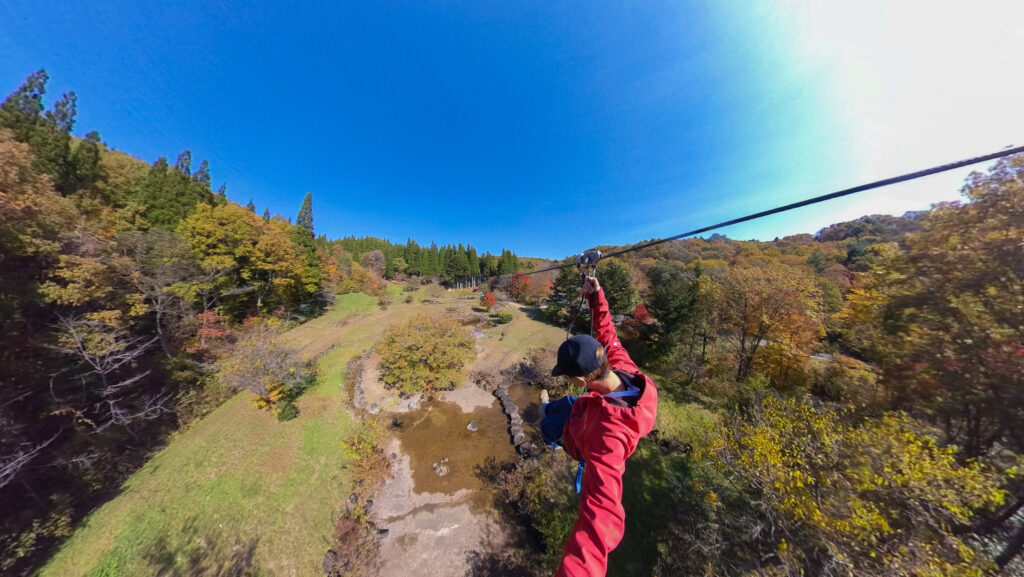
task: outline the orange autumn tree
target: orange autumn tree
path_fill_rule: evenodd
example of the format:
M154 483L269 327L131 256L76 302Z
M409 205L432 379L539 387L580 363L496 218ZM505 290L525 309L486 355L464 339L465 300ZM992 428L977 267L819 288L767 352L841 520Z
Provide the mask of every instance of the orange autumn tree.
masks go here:
M489 312L496 305L497 301L495 294L491 291L487 291L481 298L481 303Z
M736 376L741 380L751 376L760 352L773 348L773 357L783 360L788 370L792 355L804 352L818 336L821 329L818 300L818 289L814 281L804 270L783 265L776 265L769 268L746 266L731 268L717 285L715 293L716 309L723 324L730 332L735 346ZM775 367L765 367L769 375Z

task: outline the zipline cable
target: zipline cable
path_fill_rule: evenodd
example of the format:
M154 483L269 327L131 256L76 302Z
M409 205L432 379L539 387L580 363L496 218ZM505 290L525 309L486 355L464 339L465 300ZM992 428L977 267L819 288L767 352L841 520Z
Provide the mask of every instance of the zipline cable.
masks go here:
M966 159L921 170L849 188L771 209L755 213L686 232L670 237L640 244L604 255L602 258L617 256L630 252L733 225L858 193L920 178L1024 152L1024 146L1017 146L981 156ZM567 263L560 265L524 273L514 273L526 276L562 269L577 265L575 263Z

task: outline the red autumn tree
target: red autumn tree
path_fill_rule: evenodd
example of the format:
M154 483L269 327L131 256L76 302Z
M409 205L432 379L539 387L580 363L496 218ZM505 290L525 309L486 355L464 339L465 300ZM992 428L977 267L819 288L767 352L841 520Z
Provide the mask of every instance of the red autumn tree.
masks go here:
M509 282L508 289L509 296L516 302L522 302L524 297L529 291L532 284L532 278L517 272Z
M491 291L487 291L481 299L481 302L485 308L489 311L496 305L497 301L495 294Z
M632 316L638 321L645 324L649 324L651 320L651 316L645 305L641 302L634 311Z

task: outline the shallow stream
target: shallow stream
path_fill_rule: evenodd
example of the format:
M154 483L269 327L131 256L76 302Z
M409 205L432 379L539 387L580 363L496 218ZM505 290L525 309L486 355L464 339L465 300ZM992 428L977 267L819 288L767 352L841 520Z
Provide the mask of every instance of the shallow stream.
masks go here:
M415 492L452 494L465 488L479 493L486 486L478 471L491 459L499 464L519 458L510 440L507 417L502 412L500 402L492 396L493 402L488 406L465 414L457 404L443 401L424 402L419 410L394 416L393 426L403 452L410 457ZM515 401L524 420L523 428L529 440L540 445L538 389L518 384L509 387L509 395ZM445 457L449 472L441 477L434 472L434 463L440 465ZM476 421L478 428L474 433L466 428L470 421Z

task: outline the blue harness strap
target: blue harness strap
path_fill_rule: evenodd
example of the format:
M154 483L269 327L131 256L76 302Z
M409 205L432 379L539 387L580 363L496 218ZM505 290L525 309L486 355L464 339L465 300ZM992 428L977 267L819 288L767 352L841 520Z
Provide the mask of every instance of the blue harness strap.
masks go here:
M610 393L603 396L610 397L616 397L618 398L625 397L640 396L640 389L629 385L627 389L628 390ZM575 491L578 495L582 490L582 478L585 466L585 462L581 460L578 465L575 482Z
M623 391L609 393L603 396L608 397L619 398L624 397L639 396L640 392L639 388L631 386L628 386L627 390Z

